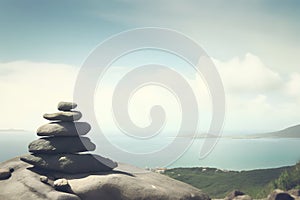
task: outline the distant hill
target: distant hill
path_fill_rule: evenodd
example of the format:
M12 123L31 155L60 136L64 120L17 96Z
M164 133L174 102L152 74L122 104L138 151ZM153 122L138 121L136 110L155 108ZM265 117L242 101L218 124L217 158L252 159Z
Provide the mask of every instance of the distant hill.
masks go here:
M266 138L300 138L300 125L296 125L279 131L269 133L257 134L250 135L251 137Z
M271 132L267 133L251 134L238 135L224 136L224 138L243 139L247 139L264 138L300 138L300 125L296 125L279 131Z

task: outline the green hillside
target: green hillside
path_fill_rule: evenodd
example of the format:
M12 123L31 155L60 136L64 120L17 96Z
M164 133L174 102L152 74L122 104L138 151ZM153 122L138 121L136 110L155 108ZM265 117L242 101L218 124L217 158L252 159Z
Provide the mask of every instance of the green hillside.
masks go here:
M243 171L239 172L235 171L223 171L213 168L180 168L170 169L166 170L165 174L173 178L184 182L192 185L200 189L208 194L212 198L223 198L231 191L236 189L244 192L248 194L254 198L259 198L266 197L269 191L272 187L271 183L281 176L280 175L286 171L291 169L291 167L281 167L283 168L268 169L264 169L248 171Z

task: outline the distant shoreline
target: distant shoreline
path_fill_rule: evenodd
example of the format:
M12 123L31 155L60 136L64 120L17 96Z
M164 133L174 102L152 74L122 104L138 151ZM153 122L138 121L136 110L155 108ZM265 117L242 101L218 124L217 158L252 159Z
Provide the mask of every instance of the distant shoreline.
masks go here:
M27 130L21 129L0 129L0 132L32 132Z
M236 139L270 139L289 138L300 138L300 125L296 125L296 126L289 127L285 129L278 131L266 133L252 134L246 134L226 135L220 135L220 136L212 134L203 134L203 133L197 136L190 135L182 136L183 138L186 137L192 137L201 139L208 138L212 138L210 139L217 138Z

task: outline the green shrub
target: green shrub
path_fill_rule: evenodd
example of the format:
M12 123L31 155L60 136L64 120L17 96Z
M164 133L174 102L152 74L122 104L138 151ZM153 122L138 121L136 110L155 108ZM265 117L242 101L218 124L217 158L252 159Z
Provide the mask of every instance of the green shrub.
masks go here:
M279 178L272 182L273 189L277 189L288 190L298 188L300 187L300 163L297 163L293 168L286 170L279 176Z

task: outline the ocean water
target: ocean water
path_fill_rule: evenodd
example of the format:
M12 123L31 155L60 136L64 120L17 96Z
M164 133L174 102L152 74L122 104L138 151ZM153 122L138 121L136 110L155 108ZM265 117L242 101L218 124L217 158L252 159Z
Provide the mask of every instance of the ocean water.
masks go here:
M14 132L8 131L10 132L6 132L2 131L4 132L0 132L0 162L28 153L28 149L27 148L29 143L34 140L38 138L37 137L34 133L21 131L19 132Z
M168 167L214 167L222 169L237 170L246 170L264 168L269 168L292 165L300 161L300 139L287 138L265 139L236 139L224 138L220 139L216 146L208 156L203 159L199 159L199 153L204 140L200 138L194 140L193 144L190 147L182 156ZM0 148L0 162L7 160L14 157L28 153L27 147L29 143L37 138L34 133L12 132L6 133L1 131ZM118 146L131 152L135 152L143 150L151 152L152 150L166 147L166 146L174 140L168 137L160 138L154 141L148 140L144 140L141 144L139 141L133 142L124 137L118 137L114 136L108 140ZM125 158L121 162L126 162L143 168L146 167L160 167L155 164L155 160L148 160L146 165L144 160L137 160ZM106 145L102 143L95 138L91 137L91 139L97 146L96 154L97 153L101 154ZM111 157L111 155L103 155L106 156ZM186 138L182 138L182 140L186 140ZM157 160L161 158L156 158Z
M206 166L219 168L223 169L240 170L246 170L266 168L270 168L293 165L300 161L300 139L283 138L269 139L221 139L217 144L211 153L205 158L201 160L199 159L195 159L194 153L198 152L199 145L201 139L196 141L194 145L176 162L172 165L177 167L182 166Z

